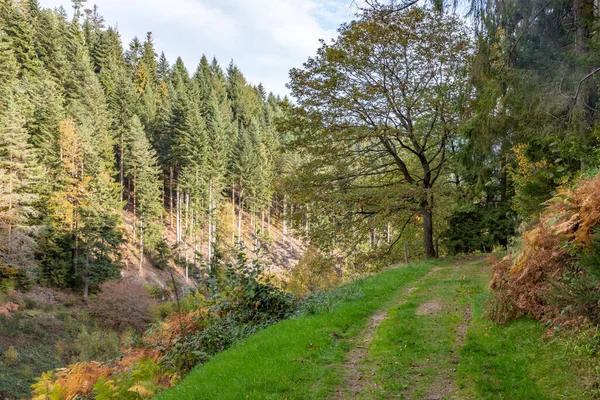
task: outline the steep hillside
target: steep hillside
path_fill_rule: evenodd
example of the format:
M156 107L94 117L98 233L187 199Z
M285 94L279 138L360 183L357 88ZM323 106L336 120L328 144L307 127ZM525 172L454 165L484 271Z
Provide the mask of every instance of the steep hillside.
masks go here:
M277 275L284 279L291 271L307 248L303 237L284 235L283 222L274 216L270 218L265 217L263 233L255 234L263 228L259 215L255 223L253 217L244 209L242 213L241 237L245 247L249 250L250 257L255 257L253 250L257 249L254 239L258 237L259 257L268 264L267 272ZM127 244L122 247L123 266L121 275L126 279L142 285L147 284L158 285L164 288L171 279L169 271L156 268L146 254L140 270L139 265L139 253L138 242L133 239L133 213L124 210L123 217L127 231ZM235 210L235 226L233 223L231 206L227 206L218 211L217 236L223 240L221 245L225 250L225 261L231 261L231 254L234 254L236 246L238 209ZM176 274L177 280L190 287L197 287L197 277L192 277L185 279L185 268L172 261L170 264ZM189 237L186 247L181 243L179 257L183 259L188 259L192 264L194 259L194 241ZM175 227L166 221L165 226L164 236L168 245L172 248L176 248L176 236ZM198 266L206 262L206 255L208 251L208 243L206 237L199 238L197 250L200 256L197 261ZM206 236L206 229L202 232Z

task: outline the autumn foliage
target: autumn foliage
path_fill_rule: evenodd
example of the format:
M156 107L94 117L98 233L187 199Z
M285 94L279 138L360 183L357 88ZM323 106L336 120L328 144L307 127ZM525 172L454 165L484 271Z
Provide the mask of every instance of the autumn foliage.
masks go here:
M585 180L578 186L571 189L561 188L556 196L550 200L537 225L523 234L521 253L515 256L508 256L495 265L493 278L490 285L495 299L489 315L498 322L507 322L522 315L528 315L536 319L557 324L580 324L594 319L598 312L598 303L594 301L593 293L597 293L597 285L590 272L581 264L584 257L592 251L595 244L595 230L600 224L600 174L591 179Z
M142 286L123 280L106 282L102 284L101 291L95 298L90 301L90 314L99 321L101 322L101 326L106 326L118 332L122 332L128 328L132 328L137 332L142 332L146 329L153 318L153 312L157 305L156 302Z
M33 387L35 399L54 399L58 400L78 398L119 399L130 399L150 398L163 389L175 383L196 364L204 362L210 357L239 340L290 315L294 305L294 298L273 285L263 273L263 265L257 260L249 261L241 251L236 265L227 265L217 281L209 299L201 292L190 293L164 321L154 324L142 334L136 344L122 350L122 358L103 363L93 362L80 363L44 374ZM122 281L103 284L104 295L99 295L91 306L93 315L108 319L114 314L115 329L125 326L125 318L131 318L143 323L149 295L140 293L138 288Z

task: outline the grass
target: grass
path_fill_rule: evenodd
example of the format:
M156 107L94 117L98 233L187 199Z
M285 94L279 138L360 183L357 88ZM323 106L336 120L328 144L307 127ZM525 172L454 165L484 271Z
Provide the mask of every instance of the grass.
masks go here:
M337 305L328 311L319 312L317 307L314 315L306 315L281 322L253 336L234 347L216 356L206 364L196 368L177 386L159 395L157 399L239 399L243 398L260 399L292 399L325 398L341 381L341 370L337 367L343 360L350 346L346 339L356 336L365 327L369 317L391 300L404 288L409 286L422 277L431 269L433 263L418 263L403 268L393 269L376 276L354 282L340 290L349 294L347 299L337 298Z
M335 307L320 307L325 301L310 305L307 310L315 315L305 315L278 323L215 357L206 364L196 368L177 386L159 395L157 399L321 399L335 397L336 389L349 387L345 381L346 368L343 362L352 345L352 338L356 339L367 325L370 316L382 309L388 309L387 317L379 326L368 348L368 355L358 366L362 373L359 390L353 397L362 399L423 398L486 399L584 399L593 397L584 386L585 377L578 376L578 365L585 361L554 342L542 338L546 326L526 318L500 327L484 317L484 310L490 296L487 286L490 278L489 266L483 260L470 258L416 264L388 271L376 276L353 283L324 298L335 299Z
M515 321L505 326L496 325L484 317L485 306L491 297L487 288L489 281L489 269L486 262L456 261L432 273L397 307L389 311L388 317L380 326L369 350L371 355L363 367L376 373L358 398L376 399L405 398L513 399L583 399L591 397L581 385L582 380L577 376L576 358L541 338L546 328L542 324L526 319ZM424 315L415 315L418 305L434 301L442 306L440 311Z

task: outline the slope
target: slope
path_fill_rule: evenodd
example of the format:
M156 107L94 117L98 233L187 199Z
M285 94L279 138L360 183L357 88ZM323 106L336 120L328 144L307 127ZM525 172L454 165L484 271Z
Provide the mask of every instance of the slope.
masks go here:
M589 371L582 366L586 364L566 348L542 338L545 328L542 324L529 320L518 320L506 326L494 325L482 315L488 298L489 266L484 260L450 260L424 262L390 270L314 298L306 306L302 315L275 325L217 356L205 365L198 367L177 386L159 395L157 399L231 399L382 398L441 399L496 398L531 399L569 398L578 399L592 397L584 382Z

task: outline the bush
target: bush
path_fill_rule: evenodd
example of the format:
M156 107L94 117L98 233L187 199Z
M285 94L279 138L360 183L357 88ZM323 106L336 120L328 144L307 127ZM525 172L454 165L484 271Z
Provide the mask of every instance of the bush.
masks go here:
M335 287L340 283L340 279L335 268L335 260L331 257L326 256L315 247L310 247L306 253L301 257L298 263L294 268L290 279L288 283L288 289L295 295L303 296L320 291L331 289Z
M163 299L166 295L167 294L165 289L158 285L153 285L147 284L149 285L144 285L144 288L152 298L159 299Z
M17 351L14 346L10 346L4 353L3 355L3 359L6 364L12 366L16 365L18 360L19 355Z
M297 307L296 312L297 315L313 315L331 311L333 309L340 303L362 298L365 296L364 292L354 285L348 285L329 291L319 292L312 294L300 301Z
M294 297L272 284L270 278L264 275L264 264L257 260L249 261L242 248L238 255L236 264L227 264L222 272L222 275L211 282L212 298L207 299L199 293L186 299L185 307L193 314L200 310L206 310L202 315L202 319L196 322L197 331L189 335L184 335L181 339L163 358L163 363L183 373L196 364L206 361L211 356L229 347L234 343L288 316L293 312L295 304Z
M15 289L23 290L24 291L32 287L32 283L25 272L17 268L1 264L0 263L0 292L9 293Z
M152 321L157 304L156 302L143 287L127 281L120 280L105 282L101 287L101 292L91 300L89 305L90 315L98 321L101 326L109 328L118 332L122 332L131 327L139 333L143 332Z
M489 315L497 322L505 322L525 314L537 319L559 325L585 325L587 321L600 325L600 313L598 289L600 285L600 239L597 234L600 227L600 174L591 179L582 181L577 188L559 188L558 194L549 202L546 210L542 213L539 223L523 234L523 244L519 255L514 260L509 257L496 265L490 286L495 298Z
M113 332L107 332L100 330L94 330L90 333L88 333L87 329L83 328L75 340L74 345L78 352L77 361L107 361L117 358L120 354L118 336Z

